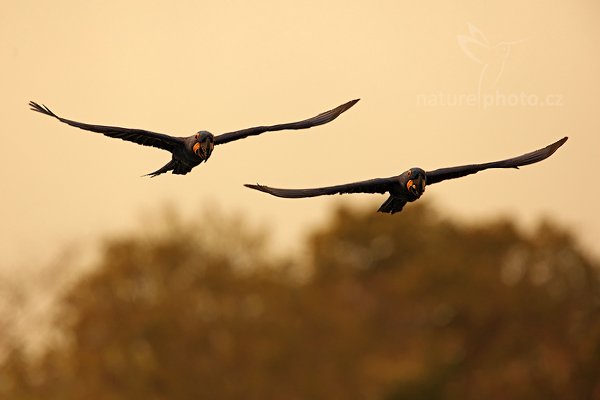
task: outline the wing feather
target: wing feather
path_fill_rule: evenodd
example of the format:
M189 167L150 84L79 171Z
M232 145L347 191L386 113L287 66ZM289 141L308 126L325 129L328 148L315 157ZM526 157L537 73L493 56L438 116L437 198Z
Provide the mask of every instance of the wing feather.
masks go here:
M169 151L173 151L174 148L183 144L183 139L167 135L139 129L134 129L118 127L88 124L70 120L60 117L55 114L46 106L30 101L29 104L32 110L55 118L64 123L81 129L100 133L108 137L121 139L127 141L133 142L141 145L154 147Z
M324 124L332 121L359 101L359 99L355 99L342 105L311 118L297 122L287 123L269 126L259 126L222 134L215 137L214 142L215 145L222 144L252 136L258 135L268 131L293 130L305 129Z
M248 184L243 185L249 188L267 193L277 197L288 198L300 198L313 197L325 195L357 193L387 193L397 182L397 177L379 178L357 182L326 187L303 189L289 189L273 188L257 184L256 185Z
M448 179L452 179L461 177L476 173L483 170L493 168L515 168L539 162L549 157L569 139L565 137L541 149L512 158L488 163L466 165L447 168L443 168L426 172L426 181L428 186Z

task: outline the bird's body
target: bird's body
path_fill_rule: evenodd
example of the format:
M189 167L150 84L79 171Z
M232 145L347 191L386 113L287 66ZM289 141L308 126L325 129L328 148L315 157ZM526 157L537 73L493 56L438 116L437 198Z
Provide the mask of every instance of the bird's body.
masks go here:
M399 175L387 178L380 178L333 186L308 189L282 189L259 185L244 185L247 187L279 197L288 198L301 198L337 194L362 193L389 193L389 197L381 206L378 211L393 214L402 210L406 203L418 200L424 192L427 185L431 185L449 179L457 178L473 174L486 169L495 168L516 168L541 161L547 158L566 142L568 138L564 138L544 148L516 157L499 161L480 164L473 164L447 168L443 168L427 172L420 168L412 168Z
M202 162L206 162L210 156L214 148L214 135L206 131L201 131L197 134L189 137L182 138L182 145L174 148L172 152L172 159L166 165L155 171L146 175L153 177L169 171L175 174L185 175Z
M170 171L174 174L185 175L202 162L206 162L210 157L215 146L270 131L306 129L333 121L341 114L353 106L359 100L356 99L313 117L302 121L268 126L259 126L231 132L215 136L207 131L199 131L190 137L177 137L144 130L82 123L57 116L48 107L32 102L28 103L32 110L55 118L64 123L81 129L100 133L106 136L136 143L141 145L154 147L169 151L172 155L172 159L161 168L148 174L153 177Z

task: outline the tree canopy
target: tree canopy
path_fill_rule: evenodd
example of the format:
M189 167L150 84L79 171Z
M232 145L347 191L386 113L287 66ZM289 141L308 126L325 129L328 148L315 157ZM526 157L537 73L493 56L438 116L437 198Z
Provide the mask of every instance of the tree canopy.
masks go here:
M341 208L334 211L327 225L314 231L306 241L305 255L286 259L267 256L270 252L261 235L239 229L239 222L225 218L207 226L166 220L160 234L138 234L108 241L99 264L73 287L65 298L57 322L64 339L38 359L28 360L15 348L5 360L0 378L0 397L15 399L235 399L507 399L567 399L600 398L600 295L597 264L584 255L572 234L546 220L532 233L524 233L509 219L469 224L446 219L428 206L415 204L398 216L377 215L368 210ZM305 271L304 280L292 271Z

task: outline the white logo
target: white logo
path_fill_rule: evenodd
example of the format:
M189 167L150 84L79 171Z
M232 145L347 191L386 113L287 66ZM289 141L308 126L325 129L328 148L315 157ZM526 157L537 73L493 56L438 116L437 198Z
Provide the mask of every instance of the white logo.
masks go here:
M559 107L564 105L564 95L556 93L540 94L526 92L513 89L509 91L502 91L499 84L512 51L515 46L530 39L524 39L508 41L490 42L483 32L472 24L467 23L468 33L456 35L458 44L462 51L467 57L480 66L479 74L476 91L472 89L461 93L450 93L443 90L439 90L433 93L419 93L416 98L416 104L432 107L440 106L449 107L475 107L484 110L494 107Z
M468 27L469 35L457 35L457 39L459 46L468 58L483 66L482 67L479 75L478 88L478 98L481 98L482 91L489 91L495 88L502 75L507 60L513 46L526 40L526 39L511 41L503 41L493 45L488 40L481 30L469 22Z

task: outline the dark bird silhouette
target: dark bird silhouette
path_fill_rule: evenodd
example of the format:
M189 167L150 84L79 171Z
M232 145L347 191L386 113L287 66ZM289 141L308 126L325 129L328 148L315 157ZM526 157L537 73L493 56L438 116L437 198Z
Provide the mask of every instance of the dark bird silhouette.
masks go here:
M202 162L206 162L211 155L215 145L220 145L251 136L255 136L268 131L293 130L305 129L324 124L332 121L359 101L359 99L355 99L335 108L308 119L296 122L267 126L259 126L226 133L215 136L207 131L199 131L194 135L187 137L176 137L144 130L90 124L73 121L56 115L47 107L31 101L28 103L32 110L53 117L66 124L82 129L100 133L106 136L136 143L141 145L159 148L172 153L172 159L161 168L146 175L153 177L169 171L175 174L185 175Z
M267 186L246 184L246 187L268 193L274 196L286 198L302 198L336 194L357 193L390 193L389 197L378 210L380 212L393 214L401 211L406 203L418 200L424 192L426 186L450 179L458 178L492 168L516 168L541 161L549 157L569 139L565 137L544 148L516 157L499 161L477 164L473 164L447 168L443 168L427 172L420 168L412 168L400 175L387 178L380 178L333 186L308 189L286 189L272 188Z

